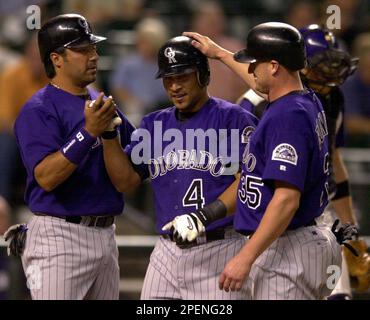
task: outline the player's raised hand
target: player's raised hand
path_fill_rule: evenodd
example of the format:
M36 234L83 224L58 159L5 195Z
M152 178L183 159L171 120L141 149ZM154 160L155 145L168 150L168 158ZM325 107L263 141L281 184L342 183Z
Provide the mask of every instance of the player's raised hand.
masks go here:
M96 100L90 101L91 100L86 101L87 106L92 109L91 110L91 111L95 111L99 110L102 106L104 102L103 100L104 96L104 92L100 92L100 93Z
M217 59L219 60L228 53L228 51L217 44L211 39L208 37L195 32L182 32L183 35L194 39L191 44L199 50L205 55L209 58L213 59Z
M240 291L246 279L249 274L251 267L251 265L245 260L241 254L238 254L229 261L220 276L219 281L219 289L227 292L232 291Z
M191 242L195 240L199 235L205 233L205 228L203 224L195 213L189 213L191 214L186 214L175 217L172 221L166 224L162 229L164 231L172 231L174 239L175 239L176 243L182 243Z
M116 113L116 107L113 101L113 99L110 95L105 101L103 98L105 93L100 93L97 99L93 101L86 101L85 106L84 115L85 113L85 128L92 136L96 137L101 135L107 128L111 124L112 120Z

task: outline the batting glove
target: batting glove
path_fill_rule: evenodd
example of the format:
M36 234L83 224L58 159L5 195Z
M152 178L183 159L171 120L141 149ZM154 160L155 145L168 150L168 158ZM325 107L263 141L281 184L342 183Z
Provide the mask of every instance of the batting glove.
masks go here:
M116 113L113 118L109 125L108 126L105 131L113 131L117 128L116 127L122 124L122 120L119 116L117 112Z
M8 256L12 255L16 257L17 257L21 256L23 252L26 239L26 233L28 229L27 225L25 224L17 224L10 227L9 228L4 234L4 239L6 242L9 241L7 248L7 252Z
M175 217L172 221L166 224L162 229L164 231L171 231L173 235L175 241L179 244L194 241L197 237L205 232L205 227L199 218L195 213L190 213Z
M344 245L346 247L351 251L353 255L358 256L358 254L356 250L347 242L350 240L354 240L358 237L359 231L358 233L358 228L354 225L349 223L343 224L338 230L337 227L339 224L339 219L336 219L331 229L331 230L334 234L337 240L337 241L340 245Z

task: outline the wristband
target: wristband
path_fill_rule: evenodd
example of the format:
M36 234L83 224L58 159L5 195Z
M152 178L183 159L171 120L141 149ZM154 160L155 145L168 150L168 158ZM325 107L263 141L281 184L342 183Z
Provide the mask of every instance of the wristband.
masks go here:
M89 151L92 146L96 141L96 138L92 137L85 129L86 128L81 128L61 149L62 154L71 162L77 165L80 163Z
M109 131L104 131L101 136L103 139L108 140L114 139L118 136L118 132L116 128L115 130Z
M255 107L262 102L266 101L265 100L265 99L256 93L253 89L249 89L243 96L243 98L247 100L252 103L253 106Z
M338 184L336 184L336 191L335 196L331 199L333 200L337 200L346 197L350 196L350 192L348 179Z
M211 223L217 220L225 217L227 213L227 209L223 202L221 200L217 199L217 200L206 206L202 208L197 210L195 213L201 221L202 222L204 226L208 226Z

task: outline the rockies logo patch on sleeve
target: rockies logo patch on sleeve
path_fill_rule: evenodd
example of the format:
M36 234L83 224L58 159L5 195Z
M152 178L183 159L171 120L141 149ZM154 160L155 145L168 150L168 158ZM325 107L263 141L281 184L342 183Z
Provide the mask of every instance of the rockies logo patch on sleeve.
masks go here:
M297 165L298 156L296 151L294 147L291 145L286 143L282 143L275 147L272 154L272 160L280 161L289 163L295 165Z

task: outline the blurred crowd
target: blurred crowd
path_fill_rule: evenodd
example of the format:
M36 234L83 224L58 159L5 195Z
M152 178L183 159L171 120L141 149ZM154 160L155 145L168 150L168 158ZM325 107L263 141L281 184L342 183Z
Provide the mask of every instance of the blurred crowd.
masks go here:
M167 107L169 103L161 82L154 77L157 70L156 54L159 48L168 38L178 35L183 31L195 31L208 36L230 51L236 51L243 48L246 35L250 28L259 23L269 21L283 21L300 28L312 23L325 24L330 14L325 11L329 5L336 5L340 8L341 28L332 30L341 41L341 46L360 59L358 69L342 86L346 100L345 119L348 147L370 148L370 0L313 0L309 1L265 0L222 0L218 1L204 0L14 0L0 2L0 172L0 235L4 232L9 224L18 221L14 213L17 207L23 205L23 188L25 176L19 157L13 134L13 124L22 105L39 89L48 83L38 54L36 31L26 29L27 7L31 5L38 5L41 9L42 22L60 13L79 13L85 16L92 26L94 32L108 37L108 41L99 49L100 59L99 66L100 72L96 86L107 94L112 94L122 110L133 124L139 125L143 115L160 108ZM211 78L209 94L234 102L248 88L224 65L216 61L210 61Z

